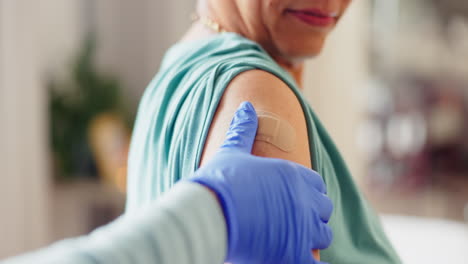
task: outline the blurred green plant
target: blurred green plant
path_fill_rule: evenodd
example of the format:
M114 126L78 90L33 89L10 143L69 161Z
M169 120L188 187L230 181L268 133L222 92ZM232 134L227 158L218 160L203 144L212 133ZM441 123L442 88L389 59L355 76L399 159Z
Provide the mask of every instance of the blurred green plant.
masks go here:
M121 95L121 85L115 77L101 74L97 70L94 61L96 46L96 38L91 34L85 39L82 47L71 66L70 79L64 82L52 79L48 85L50 97L49 107L50 115L50 139L53 155L55 177L59 179L68 179L85 175L96 178L97 174L87 138L87 130L91 120L97 115L104 112L117 112L129 125L131 121L123 103Z

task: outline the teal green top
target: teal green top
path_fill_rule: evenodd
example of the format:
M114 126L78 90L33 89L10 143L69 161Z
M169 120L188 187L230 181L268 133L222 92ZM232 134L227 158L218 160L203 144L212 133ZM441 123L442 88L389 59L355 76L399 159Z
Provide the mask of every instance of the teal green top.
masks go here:
M377 216L359 191L344 161L329 135L298 88L293 78L276 63L258 44L233 33L223 33L206 39L176 44L166 54L159 72L148 86L141 101L133 133L129 157L127 212L131 212L155 199L180 179L191 175L198 167L208 132L218 104L226 87L233 78L242 72L254 69L260 69L270 72L285 82L296 95L303 109L307 124L313 168L322 175L327 186L328 194L334 203L334 212L329 224L334 232L334 239L331 247L321 252L322 260L333 264L346 263L372 264L401 263L383 231Z

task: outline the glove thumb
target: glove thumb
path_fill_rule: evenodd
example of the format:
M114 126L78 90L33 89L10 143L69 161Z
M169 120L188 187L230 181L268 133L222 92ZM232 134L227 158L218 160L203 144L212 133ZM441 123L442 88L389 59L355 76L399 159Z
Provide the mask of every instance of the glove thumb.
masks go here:
M258 124L258 120L257 115L253 106L250 102L243 102L239 107L235 113L234 117L231 122L230 127L227 133L226 138L219 151L231 150L235 150L248 153L251 153L257 130Z

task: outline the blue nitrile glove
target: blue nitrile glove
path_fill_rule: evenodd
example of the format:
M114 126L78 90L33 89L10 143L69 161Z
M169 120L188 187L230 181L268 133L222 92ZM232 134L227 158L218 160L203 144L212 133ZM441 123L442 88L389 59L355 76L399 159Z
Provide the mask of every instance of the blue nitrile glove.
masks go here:
M257 157L250 154L256 133L258 122L255 110L249 102L243 102L237 111L228 131L226 140L216 155L204 166L198 170L190 180L205 185L214 191L218 196L226 219L228 231L228 253L225 260L236 264L257 263L294 263L309 264L320 263L312 258L311 249L326 249L332 242L332 232L327 223L331 215L333 206L331 200L325 195L326 191L324 183L320 175L307 168L289 161L277 159Z

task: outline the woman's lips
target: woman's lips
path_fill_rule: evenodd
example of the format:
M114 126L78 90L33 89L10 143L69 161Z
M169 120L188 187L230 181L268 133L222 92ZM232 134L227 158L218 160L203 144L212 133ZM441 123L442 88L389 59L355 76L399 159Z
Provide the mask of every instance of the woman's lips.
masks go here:
M306 9L302 10L287 10L287 12L291 14L300 20L310 25L318 27L329 27L335 24L337 18L337 14L335 13L326 13L316 9Z

